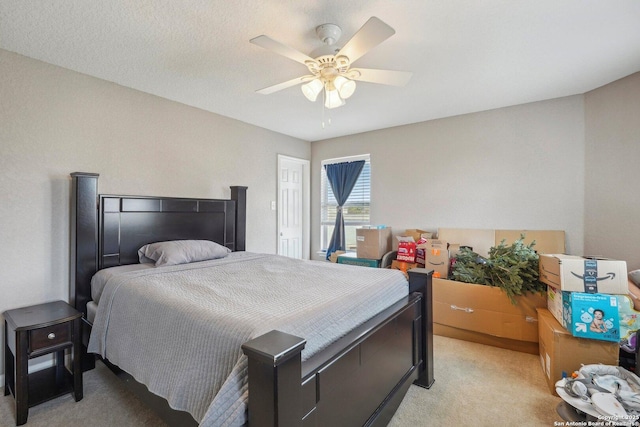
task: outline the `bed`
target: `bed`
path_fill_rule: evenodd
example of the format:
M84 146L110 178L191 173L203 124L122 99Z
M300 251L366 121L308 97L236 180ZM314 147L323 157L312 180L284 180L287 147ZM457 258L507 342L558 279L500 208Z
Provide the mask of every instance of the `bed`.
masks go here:
M327 425L387 425L411 383L428 388L433 384L431 296L431 272L419 269L410 272L408 283L395 272L245 252L246 187L232 187L229 200L110 195L98 194L98 174L72 173L70 300L84 314L83 369L95 367L95 352L109 366L165 414L165 420L176 425L322 426ZM215 259L155 267L141 264L138 249L152 242L206 241L229 252ZM91 282L102 276L102 287L92 293ZM335 285L350 276L349 285ZM160 329L149 330L151 324L161 325Z

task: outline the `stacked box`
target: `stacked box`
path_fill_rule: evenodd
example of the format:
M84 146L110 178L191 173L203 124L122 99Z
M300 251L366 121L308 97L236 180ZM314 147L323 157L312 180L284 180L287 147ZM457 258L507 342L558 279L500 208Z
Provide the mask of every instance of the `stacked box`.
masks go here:
M363 258L357 257L355 253L345 253L337 257L337 263L341 264L354 265L368 267L379 268L381 260L379 259L373 259Z
M561 291L592 293L615 294L628 294L627 267L625 261L560 254L541 254L539 261L539 273L540 281Z
M560 324L575 337L616 342L620 341L620 320L618 296L610 294L595 294L561 291L549 287L547 294L548 309Z
M446 279L448 277L449 265L449 255L447 242L439 239L426 239L426 242L419 245L420 249L424 249L424 262L426 270L432 269L434 272L433 277Z
M569 376L575 371L579 370L583 364L600 364L618 366L619 348L618 343L573 337L554 317L549 311L543 308L538 308L539 354L542 367L550 392L556 395L555 383L565 376Z
M392 236L390 227L383 227L381 228L362 228L356 229L356 234L357 256L359 258L380 260L386 253L391 251L391 240Z
M539 264L539 280L548 285L547 296L547 307L556 320L574 336L591 339L617 342L621 340L620 327L619 296L627 294L628 290L626 275L626 262L607 259L557 254L541 254Z
M398 244L398 249L396 257L397 260L405 262L414 263L416 259L416 243L407 241L400 241Z

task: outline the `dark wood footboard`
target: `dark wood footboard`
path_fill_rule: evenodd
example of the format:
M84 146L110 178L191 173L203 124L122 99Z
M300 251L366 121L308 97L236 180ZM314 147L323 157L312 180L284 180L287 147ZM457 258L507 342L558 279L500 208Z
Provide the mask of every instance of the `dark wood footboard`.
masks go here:
M301 364L301 353L305 345L305 339L277 331L272 331L244 344L243 350L249 359L249 427L320 426L384 426L390 421L411 383L428 388L433 384L433 367L431 301L431 271L416 269L411 272L410 283L411 295L392 306L306 362Z

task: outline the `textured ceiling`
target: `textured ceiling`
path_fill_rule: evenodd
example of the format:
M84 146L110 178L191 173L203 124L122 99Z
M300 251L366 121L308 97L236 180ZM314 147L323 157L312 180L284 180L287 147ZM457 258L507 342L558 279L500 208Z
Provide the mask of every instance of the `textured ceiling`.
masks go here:
M226 1L218 0L107 0L1 0L0 5L0 48L305 140L312 141L427 120L583 93L640 70L640 0L465 0L333 0L323 1L301 0ZM250 39L263 34L308 54L323 44L315 37L315 26L328 22L338 24L344 33L338 45L346 41L373 15L395 28L396 34L355 62L358 67L412 71L412 80L402 88L359 82L355 93L344 106L330 111L331 125L322 129L322 102L310 103L296 86L265 96L254 91L307 73L305 66L249 43Z

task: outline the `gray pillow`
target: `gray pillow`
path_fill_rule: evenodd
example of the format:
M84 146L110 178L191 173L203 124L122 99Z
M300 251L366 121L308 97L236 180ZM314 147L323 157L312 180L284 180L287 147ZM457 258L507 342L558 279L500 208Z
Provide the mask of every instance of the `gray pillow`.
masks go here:
M178 240L174 241L157 242L145 245L138 250L138 254L140 263L155 263L156 266L169 265L174 265L221 258L225 257L232 251L226 247L211 241L205 240Z
M637 286L640 287L640 268L639 270L635 270L628 273L628 276L631 281Z

